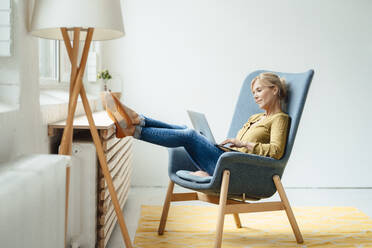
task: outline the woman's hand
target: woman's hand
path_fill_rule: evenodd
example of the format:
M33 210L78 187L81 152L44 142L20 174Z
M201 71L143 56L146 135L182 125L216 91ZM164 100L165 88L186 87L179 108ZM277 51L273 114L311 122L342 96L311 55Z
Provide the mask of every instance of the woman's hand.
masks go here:
M227 139L223 141L220 145L231 144L230 147L235 147L239 148L243 147L245 143L244 143L237 139Z
M253 150L254 143L250 142L248 142L246 143L234 138L232 139L227 139L223 141L220 145L231 144L230 147L241 148L241 147L245 147L249 149L249 150Z

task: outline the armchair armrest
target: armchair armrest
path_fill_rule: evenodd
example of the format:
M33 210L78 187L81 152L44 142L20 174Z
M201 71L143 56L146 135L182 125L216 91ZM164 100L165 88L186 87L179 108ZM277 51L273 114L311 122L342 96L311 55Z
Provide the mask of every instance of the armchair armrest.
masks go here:
M255 166L259 168L263 168L282 169L284 164L284 161L278 160L270 157L258 156L258 155L239 152L225 152L227 153L223 153L217 162L215 173L220 171L220 167L226 167L223 169L228 169L232 166Z
M223 171L228 169L230 172L229 194L240 194L245 193L249 196L257 198L264 198L269 197L275 193L276 191L275 185L272 178L275 174L281 177L284 169L285 162L268 157L264 157L252 154L232 152L226 152L218 160L211 184L212 184L212 188L219 189L221 184Z

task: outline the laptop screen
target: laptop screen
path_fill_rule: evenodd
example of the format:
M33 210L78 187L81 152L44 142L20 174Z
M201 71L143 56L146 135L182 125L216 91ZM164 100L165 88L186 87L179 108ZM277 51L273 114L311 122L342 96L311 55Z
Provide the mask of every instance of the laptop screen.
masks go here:
M194 128L194 129L202 135L206 137L208 140L214 144L216 144L215 140L210 128L207 120L204 114L193 111L187 110L187 112Z

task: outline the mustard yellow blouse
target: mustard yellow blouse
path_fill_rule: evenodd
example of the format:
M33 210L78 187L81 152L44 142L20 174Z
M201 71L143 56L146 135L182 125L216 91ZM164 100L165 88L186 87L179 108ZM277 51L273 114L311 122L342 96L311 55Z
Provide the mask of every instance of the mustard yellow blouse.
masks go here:
M260 155L261 156L268 156L276 159L280 159L283 156L286 143L288 129L289 123L289 117L285 112L280 112L265 118L259 122L258 121L265 115L262 113L252 115L244 125L239 131L236 138L244 142L250 142L255 143L252 151L245 147L239 148L234 149L242 152ZM253 124L257 122L257 124Z

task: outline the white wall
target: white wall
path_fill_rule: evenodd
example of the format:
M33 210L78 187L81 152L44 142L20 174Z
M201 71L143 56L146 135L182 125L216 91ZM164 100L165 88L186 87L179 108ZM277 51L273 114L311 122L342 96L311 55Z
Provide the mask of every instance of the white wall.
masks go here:
M370 147L372 119L370 110L372 88L369 72L372 67L372 20L370 16L372 1L364 0L353 1L349 0L315 1L280 0L250 1L244 0L222 1L178 0L125 0L123 6L124 21L126 36L120 40L105 42L103 48L103 66L122 76L123 83L123 99L125 103L139 112L164 121L190 124L185 111L191 108L205 113L218 141L225 139L241 84L246 76L255 69L263 69L290 72L300 72L313 68L315 73L291 158L284 174L285 186L303 186L320 187L324 186L345 187L372 186L369 175L371 163ZM166 185L168 181L167 170L167 149L137 141L135 145L133 185Z

